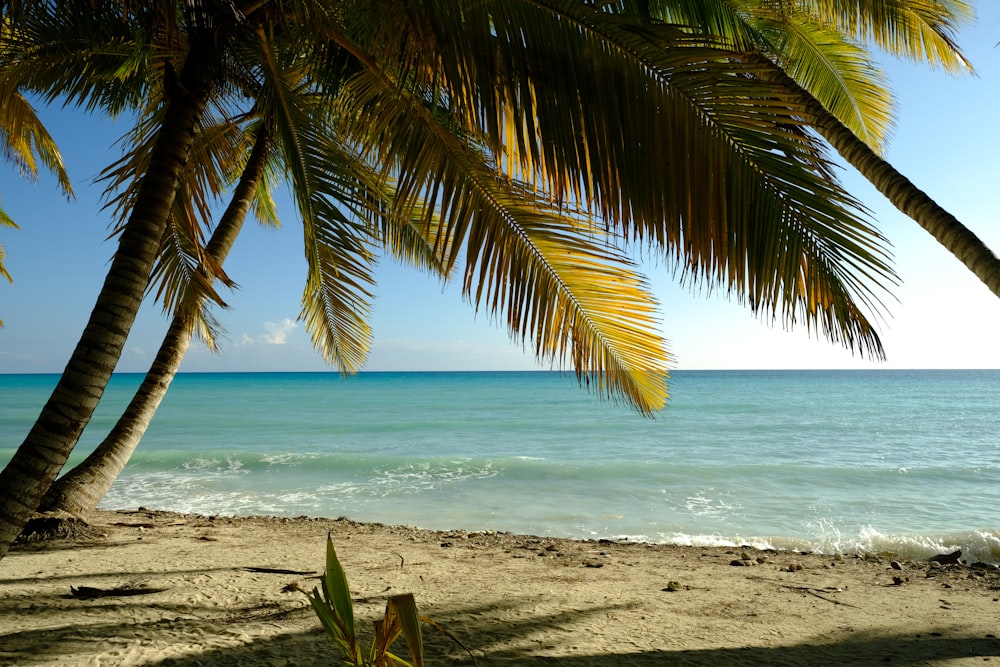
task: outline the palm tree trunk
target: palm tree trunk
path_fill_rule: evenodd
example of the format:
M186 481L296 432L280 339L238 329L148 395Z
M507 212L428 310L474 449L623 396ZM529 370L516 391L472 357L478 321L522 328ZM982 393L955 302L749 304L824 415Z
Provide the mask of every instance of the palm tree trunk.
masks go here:
M203 49L195 49L190 53L180 78L181 84L168 104L162 127L134 206L120 239L107 276L87 324L56 386L34 425L0 476L0 560L4 557L66 461L101 398L119 357L143 297L201 113L209 92L211 67Z
M38 507L37 512L63 511L79 517L93 510L102 499L127 462L141 439L167 390L191 341L191 328L180 317L174 317L154 361L128 406L106 438L84 461L53 483Z
M944 209L876 153L780 68L774 66L773 78L796 93L814 127L838 153L881 192L896 208L916 222L959 260L996 295L1000 298L1000 260L986 244L956 218Z
M178 314L174 317L149 371L125 411L103 442L82 462L54 483L38 508L40 512L61 511L77 516L93 511L103 498L134 452L167 391L190 344L193 328L187 318ZM219 265L224 262L238 235L251 205L254 193L263 177L271 146L269 134L263 129L258 137L232 198L206 248L206 252ZM199 297L199 307L205 302L204 297Z

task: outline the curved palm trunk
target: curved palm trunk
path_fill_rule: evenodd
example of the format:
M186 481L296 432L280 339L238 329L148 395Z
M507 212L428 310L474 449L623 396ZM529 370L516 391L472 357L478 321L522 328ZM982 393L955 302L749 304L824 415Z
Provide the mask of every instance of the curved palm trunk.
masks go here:
M896 208L916 222L959 260L996 295L1000 298L1000 260L984 242L950 213L945 210L886 161L877 155L868 146L824 109L822 116L811 108L819 105L814 99L808 108L816 119L816 128L841 156L851 164L885 196Z
M838 153L881 192L896 208L916 222L959 260L996 295L1000 298L1000 260L986 244L949 212L945 210L886 161L880 157L811 95L775 65L774 78L796 93L817 130Z
M191 330L181 318L174 318L154 361L130 403L106 438L83 462L51 485L38 508L37 512L63 511L76 516L83 515L96 507L127 462L149 424L167 390L190 343Z
M140 306L194 135L196 125L208 96L211 67L206 67L206 54L192 52L181 74L177 93L169 102L160 133L133 209L121 236L107 276L87 324L53 392L28 435L0 475L0 560L4 557L66 461L103 394Z
M84 461L54 483L42 501L38 511L63 511L73 515L85 514L96 508L126 464L139 443L177 371L190 344L193 328L185 317L175 315L155 358L143 381L121 417L105 439ZM206 252L220 265L224 262L238 235L248 212L256 189L262 179L270 150L270 138L262 131L258 138L232 198L206 248ZM201 296L199 306L206 300Z

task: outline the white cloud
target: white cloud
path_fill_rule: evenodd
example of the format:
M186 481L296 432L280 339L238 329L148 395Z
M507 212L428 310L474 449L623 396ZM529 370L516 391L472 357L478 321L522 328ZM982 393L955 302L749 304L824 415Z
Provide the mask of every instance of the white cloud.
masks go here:
M248 347L252 346L254 342L252 338L247 334L245 332L235 344L238 347Z
M267 332L262 337L263 342L276 345L282 345L286 344L289 333L296 328L296 323L290 319L286 318L278 322L265 322L264 327Z

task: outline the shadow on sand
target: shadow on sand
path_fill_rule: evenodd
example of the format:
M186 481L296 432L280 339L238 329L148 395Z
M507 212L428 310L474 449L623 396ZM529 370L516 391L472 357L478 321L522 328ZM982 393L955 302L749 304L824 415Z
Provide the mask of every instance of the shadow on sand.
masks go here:
M990 636L978 638L945 636L945 632L925 632L921 635L852 633L830 643L635 652L628 649L629 629L622 626L622 649L595 655L573 653L571 636L563 647L554 638L589 617L605 615L615 610L614 604L548 615L520 615L516 621L498 621L518 606L514 602L485 607L435 608L432 614L470 648L479 667L502 665L547 665L559 667L639 667L669 665L716 667L722 665L835 666L883 664L909 666L943 663L960 659L983 661L1000 657L1000 639ZM338 664L339 654L320 629L311 609L291 597L288 603L271 602L239 609L185 609L185 617L175 616L139 623L129 620L131 608L151 604L167 611L161 604L134 599L124 600L114 608L120 622L57 626L56 622L41 629L0 634L0 643L19 646L17 654L0 651L0 665L13 665L87 655L138 635L157 636L161 642L177 637L187 644L210 624L215 632L227 630L226 626L244 622L281 623L300 627L315 625L315 630L289 632L247 642L228 648L215 648L145 664L161 667L197 667L231 665L270 667L282 665L305 667ZM473 659L443 635L428 627L425 631L427 665L473 665ZM0 600L0 613L10 618L17 610ZM59 609L52 604L51 619L58 623Z

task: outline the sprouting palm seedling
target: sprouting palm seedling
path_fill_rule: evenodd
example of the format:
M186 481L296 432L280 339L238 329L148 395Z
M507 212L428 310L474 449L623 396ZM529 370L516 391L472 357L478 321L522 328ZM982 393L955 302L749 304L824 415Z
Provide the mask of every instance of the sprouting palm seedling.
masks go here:
M420 624L425 623L441 631L472 655L470 651L451 633L436 623L418 614L414 596L410 593L388 596L383 617L374 621L374 636L366 657L355 624L353 604L345 572L337 556L332 537L328 536L326 555L326 569L322 580L322 590L315 586L311 592L305 592L327 635L345 657L345 664L354 667L422 667L424 663L423 652L423 642ZM393 644L401 636L405 639L409 653L409 661L391 650Z

